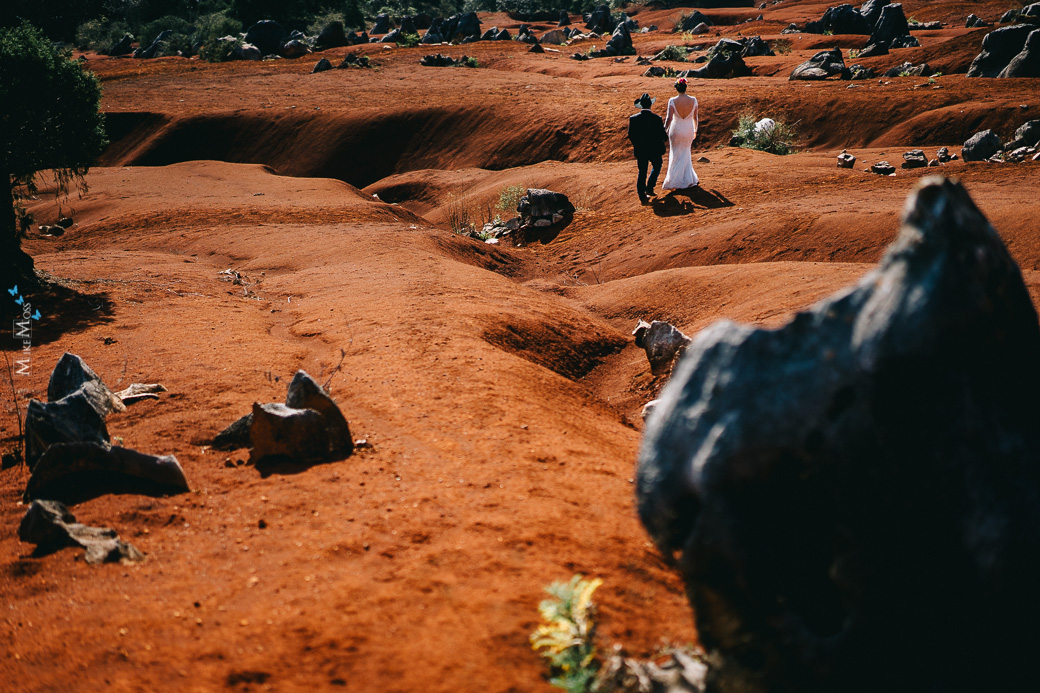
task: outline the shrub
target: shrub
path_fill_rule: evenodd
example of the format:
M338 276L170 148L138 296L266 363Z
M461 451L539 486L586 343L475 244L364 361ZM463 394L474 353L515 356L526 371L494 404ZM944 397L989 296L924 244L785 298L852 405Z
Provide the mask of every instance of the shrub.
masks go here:
M790 154L794 151L793 146L797 134L793 127L780 119L772 118L774 125L770 128L756 128L756 124L764 117L749 111L746 111L739 116L738 126L733 132L733 136L740 141L741 147L782 155Z
M218 12L200 16L195 23L196 32L195 36L196 42L205 45L225 36L236 36L241 33L243 28L240 22L228 16L226 12Z
M522 186L507 186L500 191L498 201L496 208L504 213L515 216L520 199L526 194L526 188Z
M149 22L141 27L138 35L141 47L149 47L160 33L167 30L171 30L173 34L190 35L193 33L193 25L183 18L171 15L167 15L153 21Z
M214 39L207 42L202 45L199 51L199 57L208 62L224 62L230 60L233 53L244 44L242 39L228 36Z
M668 45L654 58L658 60L666 60L671 61L686 62L688 57L688 52L685 47L676 45Z
M792 42L787 39L780 39L772 41L771 45L772 49L777 53L781 55L787 55L791 53L792 49Z
M463 66L471 68L479 68L479 63L476 58L471 56L467 56L463 61Z
M575 575L568 583L554 582L544 590L554 598L542 601L538 609L544 622L529 636L533 649L549 660L552 676L550 683L571 693L584 693L589 690L595 678L598 665L594 641L595 629L595 606L592 600L592 594L602 583L600 579L586 580L580 575Z
M122 21L113 21L103 17L82 23L76 30L75 46L81 50L91 49L99 53L107 53L128 33L132 33L128 24Z
M397 41L397 45L404 47L414 47L419 45L421 40L419 34L406 34L402 33Z

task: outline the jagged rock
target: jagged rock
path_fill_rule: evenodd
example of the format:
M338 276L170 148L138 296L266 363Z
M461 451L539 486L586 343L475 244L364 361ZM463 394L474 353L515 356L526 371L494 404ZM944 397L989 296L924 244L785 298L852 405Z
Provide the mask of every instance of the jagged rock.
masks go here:
M678 556L701 640L709 650L713 690L754 693L916 691L1017 690L1034 675L1036 623L1040 617L1040 426L1040 401L1040 330L1028 289L999 236L959 184L930 178L910 197L901 232L876 269L853 286L821 302L776 330L719 322L700 332L676 367L646 425L636 473L639 516L665 557Z
M380 43L404 43L404 36L399 28L393 28L380 39L379 40Z
M823 80L834 75L845 76L846 68L840 49L836 48L826 51L818 52L807 61L796 67L790 75L789 80Z
M1003 151L1003 145L999 136L995 131L988 129L975 134L965 142L962 148L961 156L964 161L984 161L988 159L999 152Z
M173 35L173 30L164 30L158 35L148 47L140 47L133 52L133 57L141 59L150 59L155 57L164 46L165 42Z
M1040 18L1040 3L1034 3L1024 7L1018 15L1023 18Z
M760 36L753 36L742 40L743 46L741 53L742 57L776 56L774 52L770 47L769 44L762 40Z
M561 215L565 220L574 215L575 209L565 194L544 189L527 189L525 194L518 202L517 210L524 225L533 225L536 221L543 219L551 221L555 215Z
M275 403L265 404L254 403L252 412L253 418L249 436L252 444L251 459L254 463L269 457L285 457L304 462L321 461L327 459L329 451L329 437L325 424L325 418L318 412L312 409L298 409Z
M1016 149L1021 147L1040 146L1040 120L1030 120L1025 123L1016 130L1014 134L1014 139L1007 145L1006 149Z
M889 44L889 48L894 50L895 49L915 47L919 47L920 44L917 38L908 34L903 36L895 37Z
M1014 23L1017 19L1019 15L1019 10L1013 9L1008 9L997 22L1001 24L1005 24Z
M983 40L980 54L973 60L967 72L967 77L997 77L1024 48L1027 38L1035 28L1030 25L1023 24L999 28L988 33Z
M283 39L287 34L283 26L277 22L270 20L262 20L249 27L244 38L244 42L254 46L264 55L271 55L278 54L283 44Z
M620 22L605 46L604 51L610 55L629 55L635 53L630 32L625 23Z
M130 54L133 50L132 45L134 41L134 37L127 32L120 40L107 51L104 54L111 56L120 56Z
M645 350L653 375L660 375L669 372L674 361L683 354L692 340L669 323L655 320L649 323L641 319L632 333L636 346Z
M947 147L941 147L937 152L936 159L941 163L946 163L952 160L957 158L957 154L951 155Z
M563 27L571 25L571 22L568 14L566 10L561 10L557 27Z
M336 404L321 386L303 370L298 370L289 385L285 402L286 406L297 409L311 409L324 416L329 446L327 452L335 455L342 454L349 455L353 450L353 443L348 422Z
M18 529L20 541L35 544L42 550L78 545L86 549L85 560L88 564L115 562L130 563L144 561L144 555L130 544L119 539L118 535L113 529L92 527L78 523L64 504L53 500L37 500L32 502Z
M883 43L870 43L859 52L858 57L863 58L874 57L888 54L889 50L887 45Z
M457 67L459 66L468 67L472 66L469 57L464 55L457 59L442 55L438 54L425 56L420 59L420 64L424 66L445 67Z
M860 12L871 27L875 26L880 18L884 6L890 4L890 0L867 0L861 5Z
M812 20L807 22L804 27L804 32L812 34L823 34L825 30L822 20Z
M884 43L891 46L893 41L899 38L910 34L908 23L901 3L892 3L884 6L881 10L880 16L871 34L871 43Z
M1036 29L1029 34L1021 52L1011 59L1008 65L997 75L1001 78L1035 78L1040 77L1040 29Z
M965 27L968 28L982 28L992 26L974 14L969 14L966 20Z
M884 73L884 77L915 76L928 76L932 74L932 70L926 62L919 65L914 65L909 62L905 62L900 65L895 66Z
M915 149L904 153L903 156L904 162L901 166L906 169L920 168L929 166L927 157L921 149Z
M567 41L567 37L561 30L556 29L545 32L540 38L539 42L544 45L564 45Z
M370 67L370 62L368 57L354 53L347 53L344 57L342 62L336 66L339 69L362 68L366 68Z
M88 395L82 389L55 401L44 403L32 398L28 404L25 423L25 458L30 470L34 469L38 461L50 447L59 444L78 442L92 442L106 446L110 439L105 420L105 413L100 413Z
M189 490L188 482L178 461L173 455L157 456L118 446L112 446L106 442L78 441L52 444L36 462L23 495L26 500L37 498L63 496L93 485L102 484L106 487L120 487L124 481L140 492L181 492Z
M857 159L854 155L848 154L846 150L844 150L837 156L837 162L838 168L852 169L854 166Z
M280 54L286 58L298 58L312 53L310 47L303 42L297 39L294 39L287 42L282 48Z
M656 66L650 66L641 76L648 77L662 77L666 74L666 70L662 67Z
M873 68L865 67L859 64L854 64L849 67L848 78L850 80L860 80L871 79L877 76L877 75Z
M348 44L344 26L340 20L335 20L328 23L321 31L315 40L316 47L320 49L325 49L346 46Z
M496 27L492 27L485 31L481 36L481 41L486 41L495 40L499 30L496 25Z
M333 69L331 62L327 58L323 57L315 64L312 70L312 74L322 72Z
M1037 147L1027 147L1023 146L1012 150L1009 149L1006 155L1006 161L1014 163L1019 163L1024 161L1028 158L1037 153Z
M535 42L531 47L528 52L533 53L539 53L544 54L545 50L542 46Z
M801 33L801 29L795 23L791 23L786 28L781 31L781 34L788 34Z
M611 12L608 5L599 5L590 15L585 27L585 30L601 34L611 33L615 27L611 25Z
M49 402L55 402L78 391L83 391L87 399L100 416L104 417L113 412L125 412L125 407L120 397L105 386L102 380L79 356L66 352L59 360L52 372L48 383L47 396Z
M445 40L443 36L435 30L431 29L423 36L421 43L427 45L444 42Z
M252 425L252 412L237 420L219 433L211 442L211 448L216 450L227 451L243 448L251 447L250 429Z
M389 33L393 25L388 14L382 13L376 16L373 27L370 31L371 34L384 34Z
M824 29L836 34L870 35L874 25L850 4L843 4L828 8L821 19Z
M681 21L675 27L675 32L683 32L692 31L696 33L695 29L702 24L708 27L713 25L711 19L699 11L695 10Z
M878 161L870 167L870 171L879 175L894 175L896 169L886 161Z
M677 76L690 78L713 79L726 79L751 75L751 71L742 58L742 53L745 47L745 43L724 38L719 40L708 54L712 56L702 67L680 72Z

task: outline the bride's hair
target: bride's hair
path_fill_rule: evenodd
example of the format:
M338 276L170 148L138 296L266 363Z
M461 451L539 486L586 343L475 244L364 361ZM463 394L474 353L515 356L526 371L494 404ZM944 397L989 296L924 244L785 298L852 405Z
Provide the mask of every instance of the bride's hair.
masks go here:
M682 94L686 92L687 88L687 80L684 78L680 78L675 82L674 86L677 91Z

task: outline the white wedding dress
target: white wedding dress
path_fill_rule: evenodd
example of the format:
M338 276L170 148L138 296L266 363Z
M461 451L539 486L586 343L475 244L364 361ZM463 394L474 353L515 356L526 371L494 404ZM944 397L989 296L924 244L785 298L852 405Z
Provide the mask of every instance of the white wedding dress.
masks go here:
M692 166L692 158L691 149L696 133L694 117L697 112L697 103L694 97L694 106L686 118L680 117L674 105L675 97L669 100L668 108L672 115L668 130L668 134L670 147L668 167L662 187L668 190L678 190L692 187L698 185L699 179Z

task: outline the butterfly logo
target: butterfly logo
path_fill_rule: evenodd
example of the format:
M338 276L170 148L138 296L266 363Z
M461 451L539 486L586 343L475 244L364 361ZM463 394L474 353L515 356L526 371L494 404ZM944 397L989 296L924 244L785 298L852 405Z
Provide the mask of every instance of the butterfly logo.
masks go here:
M8 289L8 293L12 296L15 296L19 293L17 284L12 289Z
M39 321L42 316L38 309L36 310L34 314L30 317L34 320Z
M24 303L24 299L23 297L19 295L18 298L15 299L15 303L18 305L23 305Z

